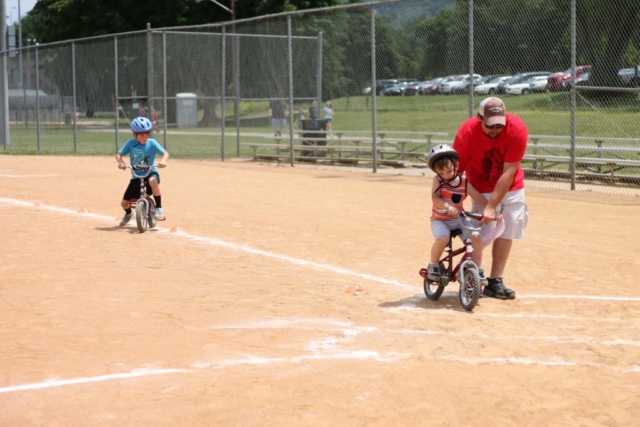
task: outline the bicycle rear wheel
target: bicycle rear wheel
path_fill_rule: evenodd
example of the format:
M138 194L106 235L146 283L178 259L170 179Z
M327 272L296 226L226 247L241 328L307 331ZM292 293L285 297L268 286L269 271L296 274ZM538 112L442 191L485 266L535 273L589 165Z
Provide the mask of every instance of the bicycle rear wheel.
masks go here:
M148 206L148 201L144 199L139 199L136 203L136 219L137 227L140 233L144 233L147 230L148 226L147 216L149 211Z
M442 294L445 287L439 283L434 282L425 277L424 282L424 289L426 297L430 300L438 300Z
M430 300L438 300L442 294L444 290L445 286L443 283L443 279L437 282L433 281L424 276L424 283L423 285L426 297ZM441 276L446 275L446 270L441 262L439 265L440 271Z
M475 268L468 268L464 270L463 281L460 285L459 299L462 307L468 311L472 311L476 306L482 290L481 279L478 270Z

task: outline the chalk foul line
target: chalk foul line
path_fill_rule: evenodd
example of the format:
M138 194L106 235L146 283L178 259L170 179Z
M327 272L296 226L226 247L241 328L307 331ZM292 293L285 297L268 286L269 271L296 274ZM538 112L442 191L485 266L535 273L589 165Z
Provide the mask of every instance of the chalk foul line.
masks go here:
M76 385L113 380L133 378L146 376L187 372L189 371L182 369L162 369L154 370L140 369L126 373L122 373L89 377L61 380L51 380L39 383L18 385L5 387L0 388L0 394L4 393L33 390L72 385Z
M324 270L347 276L359 278L364 280L393 286L402 289L414 289L415 285L409 284L364 273L355 272L344 268L274 253L244 245L237 244L210 237L194 235L180 230L170 234L208 245L221 247L275 259L298 265L306 266ZM114 222L114 217L86 212L80 212L69 209L15 199L0 198L0 202L9 205L31 208L36 207L40 209L54 212L86 217ZM547 294L519 294L517 298L524 299L573 299L605 301L640 302L640 297L599 296L595 295L569 295ZM170 232L167 228L156 227L159 232Z

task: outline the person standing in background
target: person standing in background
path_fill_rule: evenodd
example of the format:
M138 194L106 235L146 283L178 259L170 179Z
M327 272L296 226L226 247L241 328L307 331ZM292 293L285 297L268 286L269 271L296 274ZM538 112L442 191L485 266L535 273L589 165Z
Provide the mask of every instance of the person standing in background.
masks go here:
M146 103L142 103L139 108L138 111L138 117L147 117L147 107Z
M269 115L271 119L272 128L276 137L282 136L281 130L286 127L286 117L288 113L284 104L281 100L274 100L270 102Z
M326 105L324 108L324 117L326 121L326 129L327 135L329 138L333 138L332 131L332 121L334 114L334 109L333 109L331 101L327 101Z

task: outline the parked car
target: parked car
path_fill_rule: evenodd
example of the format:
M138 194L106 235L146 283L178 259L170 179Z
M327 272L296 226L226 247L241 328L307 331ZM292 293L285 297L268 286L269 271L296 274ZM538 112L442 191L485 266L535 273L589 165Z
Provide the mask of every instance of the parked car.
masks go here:
M530 93L530 86L536 77L541 77L539 76L532 76L518 83L514 83L504 87L507 95L526 95ZM546 76L541 76L544 77Z
M411 84L417 82L411 81L403 81L405 82L400 82L395 85L386 88L380 91L379 96L399 96L404 95L405 88Z
M588 85L588 83L590 72L586 72L581 75L581 77L575 79L576 86ZM571 88L571 79L565 81L564 84L566 88L566 90L570 90Z
M548 91L547 84L548 86L548 77L544 76L536 76L531 79L529 90L532 93L543 93Z
M412 79L402 78L400 79L383 79L377 80L376 89L376 95L380 95L382 91L395 85L402 83L413 82L417 81L417 79ZM371 87L363 88L363 95L371 95Z
M530 78L530 77L543 75L548 77L553 72L545 71L539 71L535 72L528 72L517 74L513 76L509 79L502 82L497 85L496 89L496 93L501 94L506 94L507 92L506 88L514 84L522 83L524 81Z
M474 87L474 94L478 94L480 95L484 94L488 94L492 95L496 93L497 89L497 85L501 82L513 77L509 75L504 76L500 76L494 77L485 81L485 82L478 85Z
M420 85L425 83L427 82L412 82L405 86L403 90L403 95L407 96L410 95L418 95L419 93L419 89Z
M398 79L381 79L377 81L376 86L376 94L379 94L381 90L394 85L398 83ZM366 95L370 95L371 93L371 87L366 87L368 88L363 89L363 94Z
M621 81L624 85L633 86L640 86L640 64L635 67L620 69L618 72L618 76Z
M563 72L553 73L548 78L547 87L549 91L561 91L567 89L566 85L564 84L566 81L571 79L571 67ZM588 73L592 67L591 65L583 65L575 67L575 72L576 78L581 77L584 73Z
M421 95L425 95L429 93L427 93L433 85L440 81L441 78L435 78L428 81L422 82L418 84L418 94Z
M442 94L455 94L464 93L468 91L469 85L471 80L468 73L464 75L460 75L453 79L447 82L443 83L440 90ZM474 83L478 81L482 76L478 74L474 74L473 77Z
M441 86L449 77L439 77L429 81L429 82L420 88L420 95L433 95L440 94L440 90Z

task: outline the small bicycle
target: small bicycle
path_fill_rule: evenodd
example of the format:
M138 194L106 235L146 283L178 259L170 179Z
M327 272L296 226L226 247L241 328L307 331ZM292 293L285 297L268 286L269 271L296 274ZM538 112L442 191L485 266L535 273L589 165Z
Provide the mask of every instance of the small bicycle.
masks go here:
M419 273L424 279L424 290L427 298L434 301L439 298L450 281L456 281L460 282L459 299L460 303L463 308L468 311L472 311L475 307L482 292L482 286L479 268L471 259L471 254L473 250L470 238L465 239L463 246L453 250L453 242L454 238L461 234L463 229L471 231L479 231L481 228L469 227L465 226L461 219L468 218L479 220L483 219L483 214L464 211L459 211L458 218L461 227L450 231L449 243L445 250L445 254L439 262L440 272L441 278L439 282L432 281L428 277L428 269L422 268ZM459 255L463 255L456 266L454 268L454 258ZM448 210L437 210L436 212L440 214L446 214Z
M137 227L140 233L144 233L149 228L153 228L156 226L155 209L155 203L154 198L147 194L145 180L151 173L153 167L158 166L155 164L153 165L138 165L134 166L126 165L126 168L130 169L133 177L140 179L140 197L136 199L131 199L131 203L135 205L136 219ZM147 170L146 174L141 176L134 173L135 170Z

